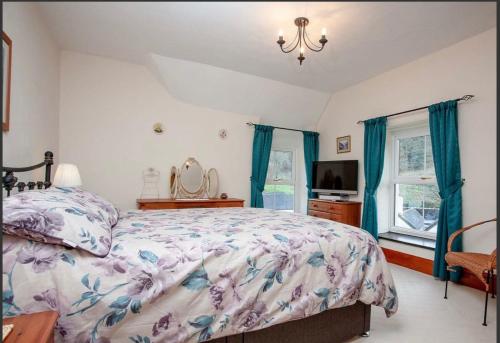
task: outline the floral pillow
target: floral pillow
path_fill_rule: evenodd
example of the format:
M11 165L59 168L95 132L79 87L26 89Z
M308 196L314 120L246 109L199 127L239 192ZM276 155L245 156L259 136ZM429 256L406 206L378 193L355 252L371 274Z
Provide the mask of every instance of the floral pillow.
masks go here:
M114 206L104 199L90 192L77 188L61 188L54 187L44 190L36 190L18 193L3 199L3 232L9 234L37 241L68 246L85 250L97 256L103 257L108 254L111 244L111 228L118 222L118 212Z

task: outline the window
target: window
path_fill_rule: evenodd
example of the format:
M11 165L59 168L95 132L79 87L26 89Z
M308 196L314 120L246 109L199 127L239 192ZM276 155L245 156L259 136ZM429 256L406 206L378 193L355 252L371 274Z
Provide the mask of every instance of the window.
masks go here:
M294 156L294 151L276 150L271 151L265 187L263 194L264 204L264 208L267 208L279 210L294 211L294 197L295 179Z
M439 214L440 197L435 175L431 141L428 127L416 129L409 129L394 131L392 135L393 164L391 185L393 189L391 219L391 231L411 235L435 239Z

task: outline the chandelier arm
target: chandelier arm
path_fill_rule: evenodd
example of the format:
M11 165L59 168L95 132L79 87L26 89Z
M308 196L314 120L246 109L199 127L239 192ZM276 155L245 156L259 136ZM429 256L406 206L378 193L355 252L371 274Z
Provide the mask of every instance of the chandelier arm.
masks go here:
M289 53L295 50L297 47L300 41L299 31L298 30L297 34L293 40L288 46L284 48L281 45L280 47L283 53ZM295 45L289 50L285 50L288 49L292 44L296 41Z
M282 51L286 53L288 53L292 51L296 48L297 44L290 50L287 50L297 41L299 34L297 30L297 33L292 41L285 47L280 46Z
M302 52L300 51L302 47L302 43L304 39L304 29L301 25L301 27L299 27L299 53Z
M299 17L295 19L295 24L297 27L297 33L292 41L288 45L284 46L286 42L283 38L282 34L279 35L279 39L277 43L279 44L280 48L283 53L289 53L293 51L298 47L300 51L298 58L301 66L306 58L304 55L305 53L305 47L309 50L315 52L319 52L323 50L325 45L328 41L323 32L320 41L318 42L322 45L320 46L314 43L309 36L308 32L306 31L306 27L309 22L307 18L303 17Z
M315 52L319 52L323 50L324 46L319 49L315 49L311 47L308 45L306 40L304 38L304 42L308 49L309 49Z
M310 38L306 30L305 32L306 36L309 41L309 43L315 47L316 48L321 50L317 50L320 51L321 51L322 48L323 50L324 45L322 46L316 45Z

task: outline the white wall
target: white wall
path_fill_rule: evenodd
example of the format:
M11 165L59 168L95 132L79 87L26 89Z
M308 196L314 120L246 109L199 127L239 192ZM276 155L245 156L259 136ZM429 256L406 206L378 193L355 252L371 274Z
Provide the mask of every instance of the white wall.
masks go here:
M220 192L226 192L229 196L246 199L245 205L249 207L252 141L254 130L246 125L247 121L259 122L259 118L204 108L182 103L172 97L158 80L146 67L111 59L64 51L61 56L60 131L60 161L77 164L82 177L84 188L100 193L122 209L135 208L142 189L142 171L151 166L161 171L160 197L167 197L168 177L171 166L180 167L187 157L195 157L204 169L217 168L220 180ZM155 122L162 122L166 130L162 135L153 134L152 127ZM221 128L227 129L228 136L224 141L219 138L218 133Z
M358 159L360 163L359 186L361 191L358 197L362 202L364 185L363 156L363 126L355 124L359 120L396 112L459 97L465 94L472 94L476 96L471 102L459 104L459 129L462 175L466 180L463 190L463 221L465 225L496 217L496 28L402 66L334 94L318 123L317 129L320 133L320 159ZM482 230L467 232L464 237L464 250L490 252L495 248L496 232L493 225ZM431 251L400 244L381 241L381 245L428 258L433 256ZM352 149L350 153L336 155L336 136L352 135ZM420 113L390 120L389 127L426 119L428 114L424 111Z
M53 151L57 159L58 151L59 82L59 51L35 5L30 3L3 2L3 29L13 41L10 116L10 128L8 132L3 132L3 165L18 167L31 165L43 161L44 152L48 150ZM44 170L40 169L35 173L37 180L43 180ZM30 177L29 173L17 174L22 182Z

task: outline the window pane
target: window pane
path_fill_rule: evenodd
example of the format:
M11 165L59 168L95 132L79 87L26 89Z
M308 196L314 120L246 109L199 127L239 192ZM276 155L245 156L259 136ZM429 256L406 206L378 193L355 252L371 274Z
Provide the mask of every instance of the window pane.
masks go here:
M435 172L434 167L433 157L432 146L430 135L426 135L428 136L425 136L426 144L426 153L425 151L426 157L425 174L428 175L434 175Z
M276 173L275 175L278 180L283 182L292 183L292 171L293 153L289 151L285 152L286 151L275 151L274 157L275 159L275 167Z
M275 172L276 160L276 155L275 157L276 151L271 151L270 156L268 167L268 169L266 179L269 180L274 180L276 171Z
M416 137L402 138L398 139L399 145L399 170L398 172L399 176L415 176L422 175L424 171L425 141L425 136Z
M264 189L263 196L264 208L274 209L274 199L275 185L273 184L266 184Z
M263 194L264 202L264 208L267 208L279 210L287 210L294 211L294 185L270 184L266 184Z
M422 232L426 232L435 234L437 230L437 223L439 216L439 210L440 200L437 185L421 185L396 184L395 191L395 201L394 218L395 226L403 228Z
M437 185L425 185L424 190L424 207L427 208L439 208L441 200L439 194L439 190Z
M267 180L272 180L289 183L293 183L293 172L292 168L293 160L293 152L289 151L282 151L272 150L270 156L267 175Z
M272 209L293 211L294 207L294 191L293 168L293 152L287 151L271 150L267 176L267 180L263 194L264 202L264 207Z

